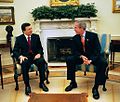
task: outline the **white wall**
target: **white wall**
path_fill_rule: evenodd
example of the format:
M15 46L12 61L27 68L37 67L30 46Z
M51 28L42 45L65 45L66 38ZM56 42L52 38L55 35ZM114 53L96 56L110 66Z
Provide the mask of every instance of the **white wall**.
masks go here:
M118 35L120 32L120 13L112 13L112 0L80 0L80 4L93 3L95 3L96 7L98 10L98 18L99 18L97 26L98 30L97 28L98 33L109 33L113 35ZM0 6L14 6L15 14L15 25L13 25L14 28L13 35L17 35L21 33L21 31L20 27L23 22L33 22L33 19L30 13L32 10L32 9L42 5L46 5L49 6L49 1L51 0L14 0L14 3L0 3ZM0 25L0 42L1 44L3 39L4 41L6 38L6 33L5 29L6 25Z
M48 5L49 7L49 2L46 0L14 0L14 3L0 3L0 6L12 6L14 7L15 19L15 25L12 25L14 29L13 34L14 35L19 35L21 33L21 29L20 27L23 22L33 22L33 19L31 14L30 13L32 10L33 9L39 6L44 5ZM5 30L6 25L0 25L0 43L5 43L1 40L5 40L6 38L6 34L7 32Z

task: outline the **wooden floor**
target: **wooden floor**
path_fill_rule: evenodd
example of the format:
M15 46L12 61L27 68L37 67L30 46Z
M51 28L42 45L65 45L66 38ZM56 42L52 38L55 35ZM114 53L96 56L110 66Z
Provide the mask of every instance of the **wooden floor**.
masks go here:
M94 79L92 78L78 77L76 78L77 80L78 88L74 89L68 93L71 93L88 93L88 102L120 102L120 83L109 81L108 80L106 84L107 90L106 92L102 91L102 86L99 87L100 97L100 99L98 100L94 100L92 96L91 90L93 86L94 82ZM21 82L19 82L20 87L19 91L15 91L14 89L15 87L15 83L7 84L5 85L3 91L0 87L0 102L27 102L29 98L29 96L26 96L24 93L24 84L22 80ZM64 91L65 87L69 84L69 81L66 80L66 77L49 77L50 83L51 84L47 84L48 88L49 88L49 92L44 92L47 93L67 93L67 92ZM41 93L45 93L38 87L39 81L38 79L32 79L31 81L30 79L31 89L32 87L32 92Z

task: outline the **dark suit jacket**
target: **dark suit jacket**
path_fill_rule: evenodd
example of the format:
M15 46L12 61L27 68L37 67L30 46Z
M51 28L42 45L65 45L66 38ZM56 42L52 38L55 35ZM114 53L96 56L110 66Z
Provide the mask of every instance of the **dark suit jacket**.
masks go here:
M29 52L29 48L27 40L24 34L19 35L21 36L16 37L16 40L13 51L13 54L16 59L18 59L20 55L26 56L26 58L29 54L28 50ZM39 54L43 55L43 49L41 44L39 35L35 34L32 34L31 37L31 48L34 55Z
M79 57L81 56L79 55L84 55L88 57L89 59L90 60L95 61L100 55L101 48L98 37L96 33L86 31L85 40L85 50L84 52L83 48L80 35L75 35L73 38L73 45L72 52L74 56Z

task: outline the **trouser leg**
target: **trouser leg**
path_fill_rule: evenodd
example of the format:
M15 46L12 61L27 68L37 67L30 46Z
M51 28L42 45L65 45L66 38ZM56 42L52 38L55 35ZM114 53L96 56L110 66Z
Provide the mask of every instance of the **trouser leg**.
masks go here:
M30 64L29 60L24 60L26 61L23 61L21 65L23 77L24 82L26 86L29 86L29 69L31 64Z
M35 62L35 64L38 68L39 73L40 77L40 83L43 83L45 79L45 66L46 62L45 62L44 58L40 58L36 60L35 60L34 64Z
M69 58L68 56L66 60L67 68L67 80L71 80L72 82L76 82L75 79L75 71L76 65L77 63L81 64L82 62L83 61L79 58L75 58L74 56L69 56Z
M96 71L95 84L96 86L100 85L104 85L106 81L106 74L105 74L107 66L108 66L108 64L105 58L104 57L100 57L94 64L96 66L97 70Z

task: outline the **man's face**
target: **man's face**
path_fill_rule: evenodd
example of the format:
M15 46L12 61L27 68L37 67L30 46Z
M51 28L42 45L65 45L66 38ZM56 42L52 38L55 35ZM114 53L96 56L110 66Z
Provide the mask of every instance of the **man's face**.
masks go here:
M29 36L32 34L32 27L30 26L29 26L25 27L24 35L25 33L28 37Z
M76 34L81 35L84 33L84 29L80 27L78 22L75 22L74 25L74 32L75 30Z

